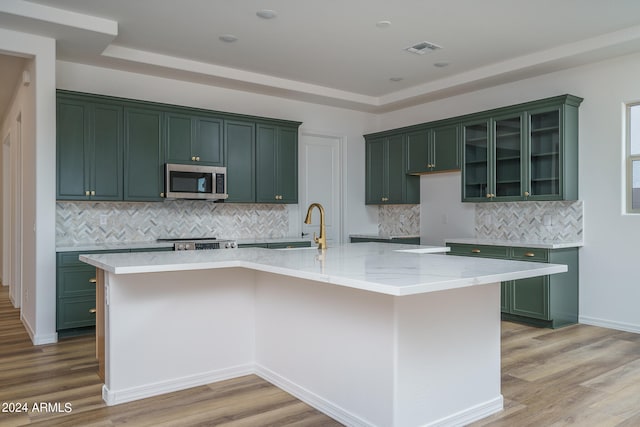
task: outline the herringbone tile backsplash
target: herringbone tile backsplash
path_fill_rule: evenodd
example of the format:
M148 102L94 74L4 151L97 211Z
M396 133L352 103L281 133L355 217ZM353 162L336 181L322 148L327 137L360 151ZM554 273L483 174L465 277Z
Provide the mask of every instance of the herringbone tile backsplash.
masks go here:
M416 236L420 235L420 205L380 205L378 213L378 234L381 236Z
M153 241L158 238L175 237L213 237L238 239L263 238L279 238L286 237L289 230L289 221L287 208L283 205L259 204L229 204L198 201L177 200L156 203L100 202L56 202L56 244L60 246L87 242L102 243Z
M559 201L555 202L518 202L496 203L476 203L475 230L477 238L500 239L519 241L540 241L579 242L583 241L583 201Z

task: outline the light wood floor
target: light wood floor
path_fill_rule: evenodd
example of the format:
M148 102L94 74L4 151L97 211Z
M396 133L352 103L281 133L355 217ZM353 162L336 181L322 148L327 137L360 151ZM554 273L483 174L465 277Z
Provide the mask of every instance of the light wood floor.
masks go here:
M0 406L12 402L27 402L29 413L0 413L0 426L40 425L45 426L113 426L124 424L134 426L338 426L336 422L256 376L244 377L112 407L105 406L101 398L101 384L96 373L93 336L65 339L57 344L33 347L19 319L19 311L10 306L7 288L0 288ZM473 424L473 426L595 426L640 426L640 335L583 325L578 325L556 330L540 329L502 322L502 392L505 399L505 409L500 413ZM72 410L68 413L33 412L33 404L40 402L64 405L70 402Z

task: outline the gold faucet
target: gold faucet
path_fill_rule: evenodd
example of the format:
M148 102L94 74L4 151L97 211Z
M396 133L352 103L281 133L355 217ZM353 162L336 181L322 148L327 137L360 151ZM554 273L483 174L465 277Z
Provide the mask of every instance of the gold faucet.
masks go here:
M324 209L321 204L317 203L313 203L309 206L304 223L307 224L311 224L311 214L314 207L317 207L320 213L320 234L317 238L314 231L314 239L315 243L318 243L318 249L327 249L326 239L325 218L325 214Z

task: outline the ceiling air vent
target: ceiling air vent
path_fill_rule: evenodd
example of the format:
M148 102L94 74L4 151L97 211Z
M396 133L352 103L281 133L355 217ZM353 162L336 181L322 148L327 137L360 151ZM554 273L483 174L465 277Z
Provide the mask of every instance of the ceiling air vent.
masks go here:
M408 51L408 52L420 55L433 51L440 49L442 49L442 47L432 43L425 41L423 41L406 48L404 50Z

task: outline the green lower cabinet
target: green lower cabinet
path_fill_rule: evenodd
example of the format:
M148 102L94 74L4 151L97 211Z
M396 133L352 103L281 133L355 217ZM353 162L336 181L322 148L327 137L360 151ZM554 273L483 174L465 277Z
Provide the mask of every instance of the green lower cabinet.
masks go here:
M154 248L142 248L130 249L130 252L134 253L135 252L172 252L174 251L173 247L156 247Z
M96 268L79 260L80 254L95 254L131 252L164 251L171 251L173 248L137 248L132 250L104 251L60 252L56 254L56 288L57 294L56 329L60 338L90 333L94 333L96 300L95 292L96 280Z
M96 268L78 260L80 254L95 253L106 253L109 251L86 251L84 252L63 252L57 253L57 271L56 276L57 298L56 328L60 337L70 336L93 332L95 324L95 290Z
M83 297L63 298L58 300L57 317L57 326L58 332L65 336L78 333L77 328L90 327L95 326L95 295L92 297ZM76 329L71 334L64 333L70 329Z
M510 309L510 293L512 281L508 281L506 282L501 282L501 313L508 313Z
M502 246L447 243L451 250L447 255L468 256L486 258L506 259L557 264L566 264L569 272L530 278L501 282L501 311L503 320L510 320L537 326L556 328L577 323L578 319L578 248L546 249Z
M268 243L267 246L270 249L280 249L291 248L306 247L310 247L312 242L308 241L297 241L295 242L284 242L272 243Z
M549 276L542 276L507 282L510 287L508 304L510 309L507 312L515 315L544 320L546 321L551 320L549 308Z

